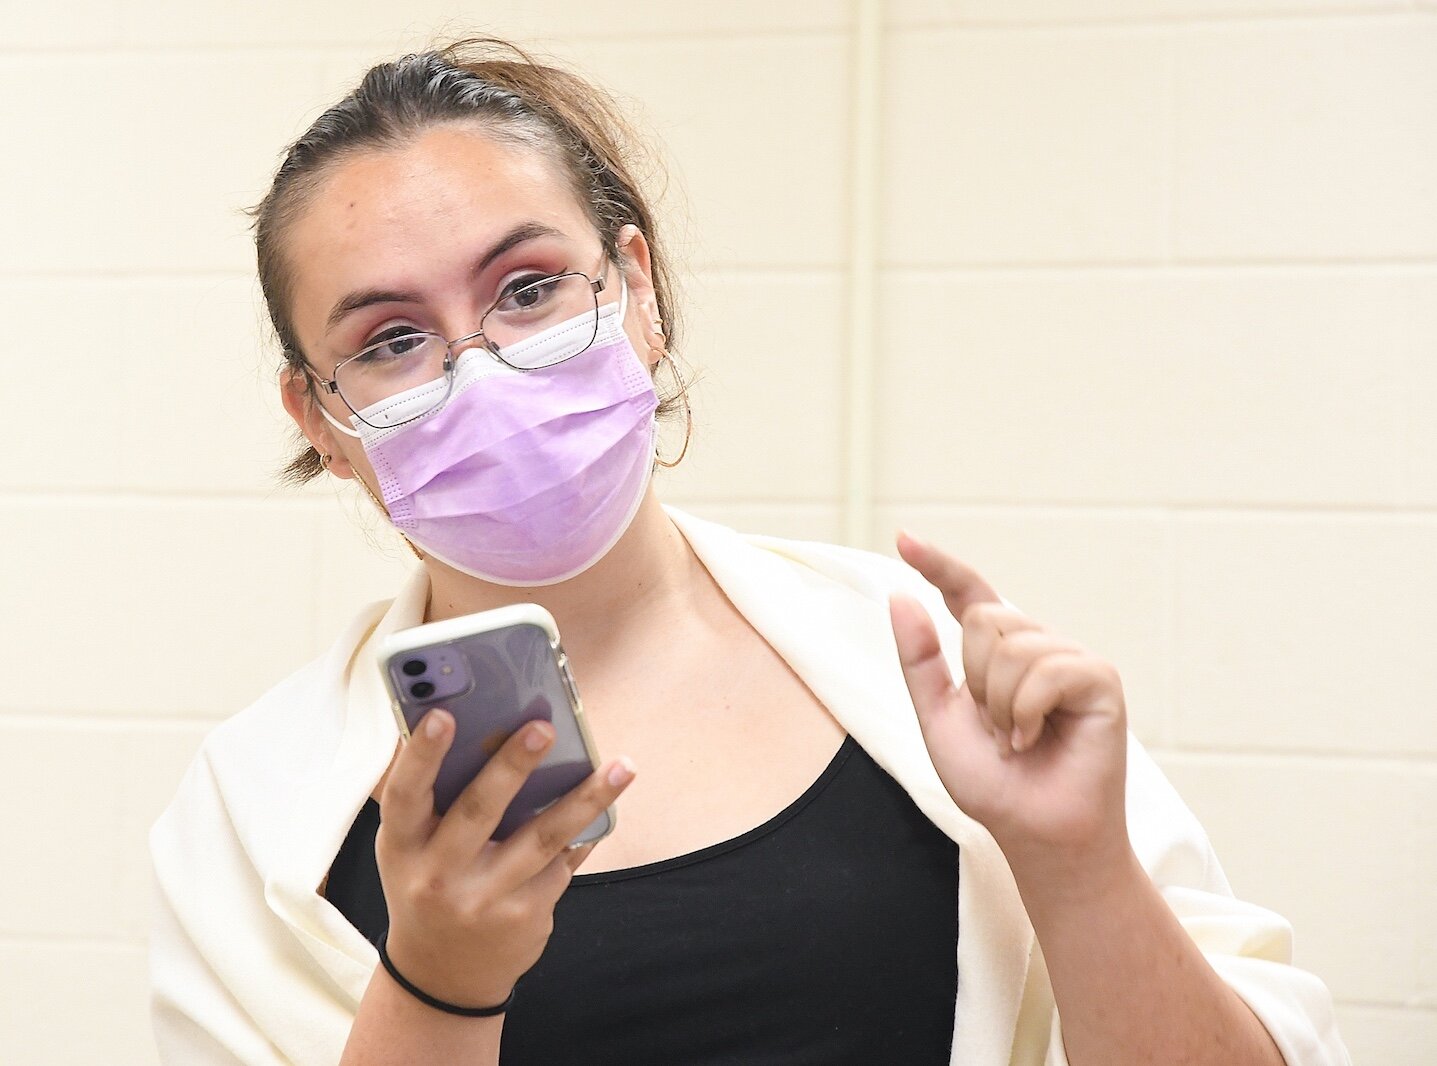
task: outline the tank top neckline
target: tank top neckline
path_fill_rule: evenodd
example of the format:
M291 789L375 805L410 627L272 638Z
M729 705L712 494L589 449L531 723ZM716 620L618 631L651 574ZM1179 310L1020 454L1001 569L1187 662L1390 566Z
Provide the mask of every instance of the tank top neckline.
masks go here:
M847 735L838 750L817 779L797 798L776 814L759 825L736 836L680 855L634 866L587 874L574 874L570 887L606 884L661 874L714 859L768 836L798 815L818 797L832 781L858 745L851 735Z

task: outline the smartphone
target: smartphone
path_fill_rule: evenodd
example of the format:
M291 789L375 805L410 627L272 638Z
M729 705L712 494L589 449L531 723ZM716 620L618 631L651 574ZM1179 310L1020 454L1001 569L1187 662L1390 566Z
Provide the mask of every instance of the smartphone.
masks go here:
M502 840L583 781L599 764L553 617L540 605L519 604L403 630L385 637L379 649L379 666L404 740L431 708L442 707L455 718L456 734L439 770L434 789L435 809L441 816L513 733L530 721L545 719L554 727L556 738L545 758L526 781L502 817L493 837ZM611 807L599 815L572 843L577 845L599 840L613 830L616 815Z

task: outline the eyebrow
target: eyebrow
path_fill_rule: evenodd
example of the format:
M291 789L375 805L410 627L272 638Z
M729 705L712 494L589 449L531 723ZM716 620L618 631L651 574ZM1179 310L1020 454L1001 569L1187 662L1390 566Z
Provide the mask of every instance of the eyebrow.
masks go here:
M336 303L329 315L326 324L326 331L331 329L350 313L364 307L382 303L415 303L421 300L420 294L412 291L370 288L349 293ZM537 221L529 221L516 226L486 251L471 270L471 277L481 274L499 257L522 243L541 237L566 236L563 232Z

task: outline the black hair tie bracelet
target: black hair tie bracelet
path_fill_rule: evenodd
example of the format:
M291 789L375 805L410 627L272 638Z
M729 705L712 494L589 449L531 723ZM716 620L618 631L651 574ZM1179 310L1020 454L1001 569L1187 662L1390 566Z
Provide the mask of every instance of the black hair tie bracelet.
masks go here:
M387 953L387 935L378 942L377 947L380 960L384 968L400 987L427 1006L446 1013L466 1017L490 1017L502 1014L512 1005L516 991L512 989L507 998L498 1005L486 1007L462 1007L437 998L421 990L399 972Z

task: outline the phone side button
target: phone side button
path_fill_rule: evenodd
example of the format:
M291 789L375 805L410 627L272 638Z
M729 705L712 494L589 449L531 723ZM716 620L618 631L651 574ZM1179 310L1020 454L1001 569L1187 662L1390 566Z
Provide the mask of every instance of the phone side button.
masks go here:
M577 706L578 696L574 680L571 673L567 657L561 653L557 661L561 676L571 702Z

